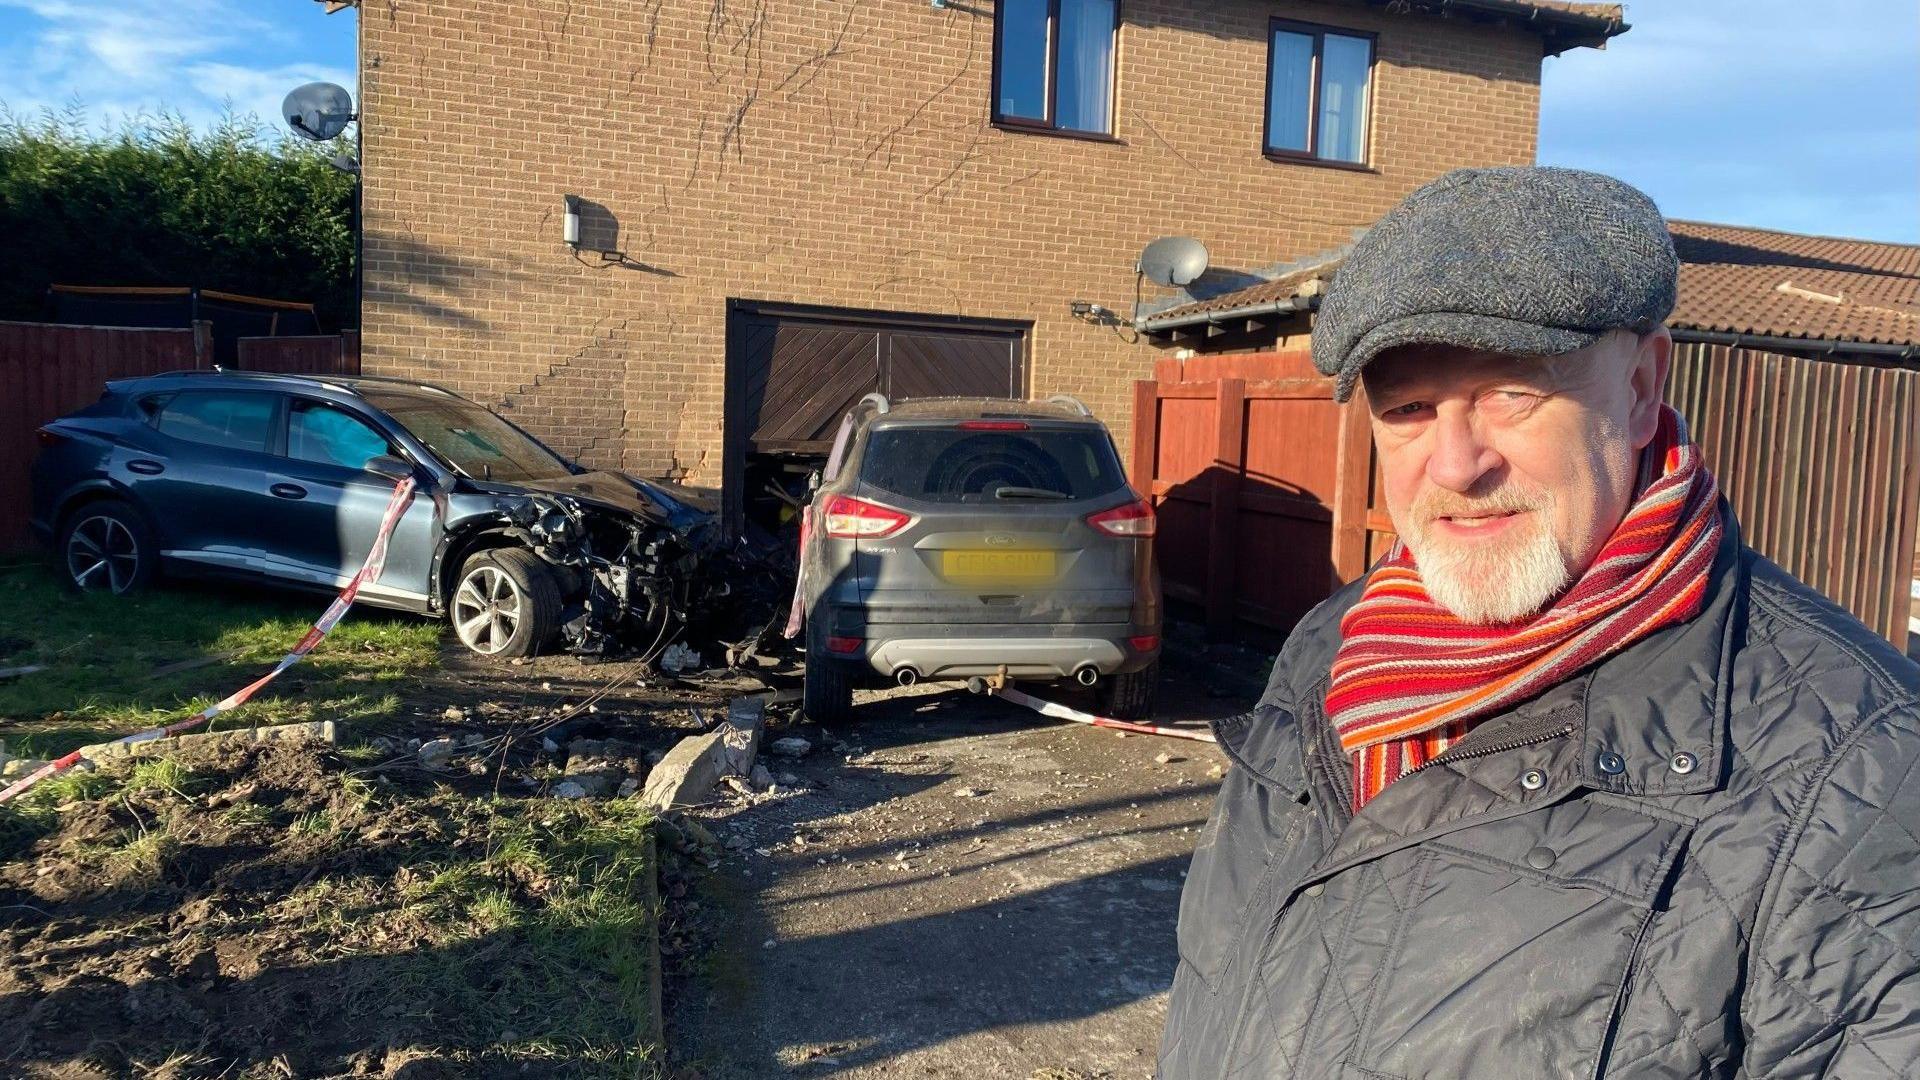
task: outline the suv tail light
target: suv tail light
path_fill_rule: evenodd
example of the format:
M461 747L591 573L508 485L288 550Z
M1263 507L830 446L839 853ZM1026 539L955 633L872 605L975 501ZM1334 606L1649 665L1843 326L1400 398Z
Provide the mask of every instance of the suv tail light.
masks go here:
M1148 503L1143 499L1136 498L1133 502L1091 515L1086 519L1087 523L1111 535L1134 538L1152 538L1156 531L1156 515Z
M958 426L958 430L969 431L1025 431L1030 430L1029 424L1019 421L1004 421L974 420L961 422Z
M912 520L910 514L844 495L836 495L828 498L823 514L825 531L830 537L875 539L890 536L903 528Z

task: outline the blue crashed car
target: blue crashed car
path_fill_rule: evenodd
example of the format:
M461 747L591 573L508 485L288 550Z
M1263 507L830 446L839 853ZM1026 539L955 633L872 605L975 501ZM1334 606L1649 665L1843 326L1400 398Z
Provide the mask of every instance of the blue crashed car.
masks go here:
M448 390L402 380L216 372L178 373L110 382L98 402L41 427L33 473L32 526L53 548L72 587L129 593L161 574L218 575L328 591L342 588L364 562L398 478L412 476L419 491L393 530L384 571L358 593L362 603L447 618L465 647L492 658L524 656L556 642L581 653L609 652L623 642L665 641L694 613L727 591L726 550L714 504L689 489L576 466L510 422Z

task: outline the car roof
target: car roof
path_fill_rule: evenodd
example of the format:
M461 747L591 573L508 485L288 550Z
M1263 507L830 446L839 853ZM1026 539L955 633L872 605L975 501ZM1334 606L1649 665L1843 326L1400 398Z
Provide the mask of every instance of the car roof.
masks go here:
M900 400L891 404L886 411L872 414L870 424L884 424L898 420L962 420L1004 418L1075 422L1098 425L1099 421L1075 400L1063 398L1051 400L1025 400L976 397L932 397Z
M454 392L430 383L378 376L340 376L317 374L296 374L250 371L229 371L216 369L175 371L155 375L108 381L107 388L116 393L140 393L149 391L238 387L344 393L353 396L362 396L365 391L376 391L383 395L401 395L429 399L462 398Z

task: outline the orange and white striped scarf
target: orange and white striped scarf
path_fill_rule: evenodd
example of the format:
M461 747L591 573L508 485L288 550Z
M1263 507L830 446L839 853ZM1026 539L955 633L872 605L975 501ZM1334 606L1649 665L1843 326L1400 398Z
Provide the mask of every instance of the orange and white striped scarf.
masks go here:
M1507 625L1467 625L1429 597L1411 553L1400 542L1372 572L1361 597L1341 620L1342 643L1334 662L1325 710L1354 766L1354 807L1356 811L1391 783L1426 764L1464 736L1477 721L1519 703L1663 627L1687 620L1699 612L1721 535L1717 485L1676 412L1663 405L1658 434L1642 455L1638 497L1588 569L1558 601L1526 621Z

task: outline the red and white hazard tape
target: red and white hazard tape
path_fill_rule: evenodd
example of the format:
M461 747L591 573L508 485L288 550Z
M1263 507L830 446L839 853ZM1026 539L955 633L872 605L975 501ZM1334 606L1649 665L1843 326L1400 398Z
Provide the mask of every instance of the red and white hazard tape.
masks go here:
M1141 734L1154 735L1211 743L1218 742L1210 730L1189 730L1121 720L1087 713L1034 697L1011 687L989 688L986 692L1050 717L1100 727Z
M414 481L408 477L397 484L385 512L380 529L363 565L323 614L285 657L265 675L192 717L169 725L154 728L124 737L108 745L131 745L180 734L246 702L258 691L309 653L325 638L353 603L362 584L377 579L383 569L390 535L414 494ZM0 792L0 804L13 799L41 781L71 768L82 759L85 750L76 750L22 777Z

